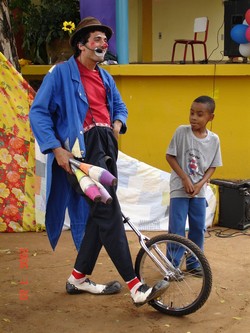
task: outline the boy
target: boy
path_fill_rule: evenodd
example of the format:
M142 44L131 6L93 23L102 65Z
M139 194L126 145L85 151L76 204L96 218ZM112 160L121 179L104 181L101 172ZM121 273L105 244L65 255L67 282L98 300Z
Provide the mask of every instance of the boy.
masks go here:
M205 195L207 183L217 167L222 165L219 137L214 133L210 131L206 128L208 122L214 119L215 102L210 96L200 96L194 100L191 106L189 118L190 125L183 125L178 127L173 137L167 150L166 158L172 169L170 181L170 199L169 222L169 232L180 235L185 237L185 228L187 215L189 220L189 227L188 238L203 250L206 214L206 200ZM193 257L187 261L187 270L198 276L202 275L201 269Z

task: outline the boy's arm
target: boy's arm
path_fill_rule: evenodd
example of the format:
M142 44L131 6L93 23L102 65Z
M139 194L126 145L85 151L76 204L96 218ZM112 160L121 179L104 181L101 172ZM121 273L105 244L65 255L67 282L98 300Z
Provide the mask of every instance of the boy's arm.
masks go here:
M168 154L166 154L166 159L170 166L176 173L181 179L186 192L191 195L193 194L194 190L194 185L193 185L191 180L189 177L182 169L179 165L177 161L175 156Z

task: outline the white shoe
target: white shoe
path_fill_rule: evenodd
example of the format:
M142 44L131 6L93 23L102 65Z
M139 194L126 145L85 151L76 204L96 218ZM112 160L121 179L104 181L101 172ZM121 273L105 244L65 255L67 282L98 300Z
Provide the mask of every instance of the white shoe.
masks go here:
M77 282L77 279L75 279L71 276L66 283L66 289L67 293L72 294L79 294L85 292L91 293L94 294L114 294L120 292L122 287L120 283L117 281L112 281L106 284L97 284L87 278L82 282L81 283Z
M158 282L152 287L150 287L145 284L141 285L137 290L135 293L131 293L131 296L134 303L137 307L141 306L149 301L157 298L164 293L169 286L170 285L168 281L162 280Z

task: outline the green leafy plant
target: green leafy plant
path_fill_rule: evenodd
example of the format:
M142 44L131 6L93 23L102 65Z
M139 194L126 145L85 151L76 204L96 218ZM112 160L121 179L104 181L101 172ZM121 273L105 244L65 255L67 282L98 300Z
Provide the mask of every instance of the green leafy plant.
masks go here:
M61 1L41 0L41 12L43 16L46 15L44 22L46 23L47 27L48 34L46 36L46 42L50 42L52 40L56 38L64 38L65 34L68 34L62 28L65 21L69 22L70 21L76 25L80 22L79 4L79 0L65 0Z
M20 25L22 25L22 19L23 13L29 9L31 5L31 0L9 0L8 3L8 7L10 11L11 25L12 23L13 32L16 33L20 30Z
M20 3L25 2L26 6L22 5L22 18L21 22L24 28L23 43L23 47L28 58L34 62L40 64L47 63L46 43L50 43L55 39L62 39L66 36L69 36L69 30L64 31L63 26L64 22L72 22L75 26L80 22L79 0L41 0L39 5L35 5L29 0L10 0L12 8Z

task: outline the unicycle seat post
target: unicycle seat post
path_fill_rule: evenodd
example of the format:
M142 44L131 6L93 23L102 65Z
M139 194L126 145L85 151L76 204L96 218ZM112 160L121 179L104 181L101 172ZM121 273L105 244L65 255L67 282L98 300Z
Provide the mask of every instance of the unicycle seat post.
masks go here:
M125 216L122 212L123 222L128 224L130 227L136 234L139 238L141 244L141 241L145 242L145 241L149 240L149 238L141 233L140 231L129 218L130 217L125 217Z

